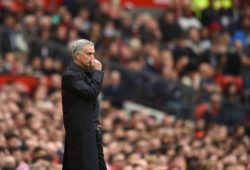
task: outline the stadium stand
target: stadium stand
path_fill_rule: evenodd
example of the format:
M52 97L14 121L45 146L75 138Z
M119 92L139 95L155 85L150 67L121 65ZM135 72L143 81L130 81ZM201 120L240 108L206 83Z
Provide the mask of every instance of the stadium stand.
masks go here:
M110 170L244 170L250 167L250 18L250 0L216 0L212 1L202 0L202 6L198 5L197 1L170 1L167 7L160 9L164 12L158 19L153 13L143 12L135 12L133 5L116 6L114 1L99 3L95 1L85 0L0 0L0 137L0 170L60 170L61 166L64 144L64 130L62 117L61 94L61 73L71 58L70 50L72 42L80 38L88 38L96 44L96 57L103 62L105 74L102 96L102 122L105 160ZM128 114L127 101L148 106L144 108L131 106ZM160 116L152 109L149 114L144 109L148 107L160 110Z

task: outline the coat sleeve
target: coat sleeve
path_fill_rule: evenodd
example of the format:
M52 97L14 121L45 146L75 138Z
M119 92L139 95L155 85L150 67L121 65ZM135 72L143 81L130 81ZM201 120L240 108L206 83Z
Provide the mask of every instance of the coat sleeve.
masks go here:
M102 72L104 71L99 71L95 70L92 74L91 79L90 81L86 81L86 80L81 78L79 75L75 74L68 74L63 76L63 83L65 84L66 88L75 92L85 97L85 98L92 99L97 98L101 90L103 78L104 73Z

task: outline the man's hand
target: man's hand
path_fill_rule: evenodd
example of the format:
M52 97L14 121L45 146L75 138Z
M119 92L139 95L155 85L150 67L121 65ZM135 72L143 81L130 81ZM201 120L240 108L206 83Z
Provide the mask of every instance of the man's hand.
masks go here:
M102 67L102 66L101 62L96 59L93 59L92 62L92 68L93 70L97 70L101 71Z

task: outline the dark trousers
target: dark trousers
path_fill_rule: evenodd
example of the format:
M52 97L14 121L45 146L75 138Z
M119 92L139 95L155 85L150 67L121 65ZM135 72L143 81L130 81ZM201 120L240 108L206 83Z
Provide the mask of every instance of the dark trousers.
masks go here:
M98 154L98 162L99 170L107 170L106 164L105 164L103 151L102 138L102 132L101 128L97 126L95 129L96 135L97 148Z

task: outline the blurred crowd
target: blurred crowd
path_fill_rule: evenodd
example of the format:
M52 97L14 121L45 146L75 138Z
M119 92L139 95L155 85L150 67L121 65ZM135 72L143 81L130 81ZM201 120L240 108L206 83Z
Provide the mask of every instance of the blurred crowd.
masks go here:
M108 100L103 100L101 109L102 115L101 121L103 132L103 140L105 160L109 170L217 170L243 170L250 166L250 144L249 135L250 129L242 125L238 125L232 132L226 125L215 123L207 123L202 119L197 119L195 122L188 119L178 119L174 116L166 114L161 121L157 121L156 116L150 116L142 111L138 110L134 110L127 117L123 110L112 106ZM63 156L64 136L64 132L62 114L61 93L59 84L60 76L55 74L50 86L46 86L46 77L41 77L37 86L32 95L28 95L26 87L19 83L9 83L3 86L0 92L0 166L3 170L58 170L62 168L61 164Z
M171 169L238 170L245 169L250 159L249 151L250 121L250 4L248 0L229 0L225 6L218 6L220 0L202 0L206 6L199 9L195 0L189 1L181 5L176 0L172 0L159 18L147 12L134 13L131 3L121 7L115 1L100 3L88 0L0 0L0 73L10 75L27 75L34 76L38 79L38 83L30 94L25 86L19 83L10 82L0 88L0 169L11 170L18 166L18 170L37 169L55 170L60 168L63 151L64 132L62 123L60 81L65 62L66 54L71 48L72 42L81 38L86 38L94 42L96 46L96 55L104 64L105 77L104 81L102 109L104 134L103 139L104 144L105 158L110 170L144 170L149 169L158 170ZM155 118L140 111L134 111L129 118L124 115L123 104L126 99L131 99L138 102L155 106L177 116L167 114L162 122L156 122ZM184 101L191 102L194 107L193 111L196 122L181 117L190 117L188 108L191 104ZM108 69L111 63L123 69ZM180 85L190 88L186 92ZM184 96L191 91L191 97Z

